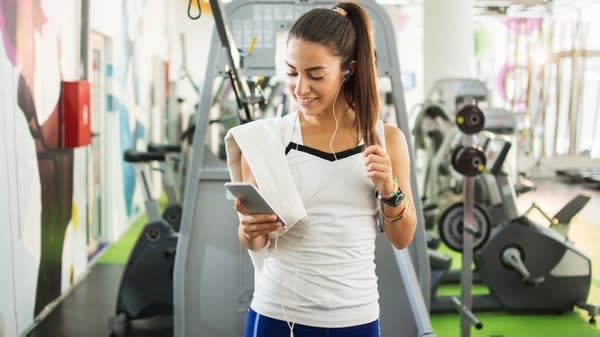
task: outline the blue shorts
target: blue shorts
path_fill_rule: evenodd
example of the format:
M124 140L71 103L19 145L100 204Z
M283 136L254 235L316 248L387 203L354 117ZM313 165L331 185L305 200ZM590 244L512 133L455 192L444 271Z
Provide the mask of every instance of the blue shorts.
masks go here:
M337 328L325 328L315 327L298 324L294 324L293 329L293 337L380 337L380 332L379 319L372 322L351 327ZM253 310L249 309L244 337L290 337L290 330L287 321L274 319L257 313Z

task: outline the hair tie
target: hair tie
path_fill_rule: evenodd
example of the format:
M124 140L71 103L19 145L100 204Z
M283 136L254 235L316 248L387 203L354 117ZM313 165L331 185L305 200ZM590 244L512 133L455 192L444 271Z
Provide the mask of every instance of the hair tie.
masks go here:
M340 7L333 7L332 10L340 14L340 15L345 17L348 14L346 10Z

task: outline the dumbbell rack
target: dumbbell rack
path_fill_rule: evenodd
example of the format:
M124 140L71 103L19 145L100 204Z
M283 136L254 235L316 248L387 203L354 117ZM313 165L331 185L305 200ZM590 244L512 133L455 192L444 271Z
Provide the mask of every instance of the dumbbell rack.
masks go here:
M482 130L484 125L484 116L481 110L475 105L467 104L460 109L456 115L455 122L463 134L462 145L456 148L452 156L452 164L456 171L464 175L463 186L464 207L463 212L462 251L461 286L461 300L454 296L452 299L461 316L461 337L470 337L470 329L472 325L481 330L484 324L471 312L472 300L472 286L473 278L471 266L473 259L473 243L475 238L482 234L474 220L474 180L476 176L484 171L486 160L484 153L480 148L474 146L473 134Z

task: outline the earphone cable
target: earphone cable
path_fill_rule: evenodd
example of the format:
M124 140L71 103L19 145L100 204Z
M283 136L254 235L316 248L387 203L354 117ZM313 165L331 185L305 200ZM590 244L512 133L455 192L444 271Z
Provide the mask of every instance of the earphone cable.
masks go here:
M329 146L332 153L334 157L335 161L337 161L337 156L334 150L333 149L333 141L336 134L338 130L339 123L337 117L335 113L335 105L340 92L342 86L344 82L345 81L342 81L339 86L335 95L332 107L332 111L335 122L335 128L330 140Z

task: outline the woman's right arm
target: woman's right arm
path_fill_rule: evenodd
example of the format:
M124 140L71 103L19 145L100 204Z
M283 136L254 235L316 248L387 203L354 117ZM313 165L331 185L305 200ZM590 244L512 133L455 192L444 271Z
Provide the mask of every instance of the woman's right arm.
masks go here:
M281 226L275 214L260 214L250 215L244 207L240 200L236 199L234 204L235 210L241 214L240 221L238 228L238 236L240 241L243 246L250 250L257 251L265 247L267 243L269 233L278 230ZM254 176L245 158L242 153L241 160L241 169L242 181L251 183L257 187L257 184Z

